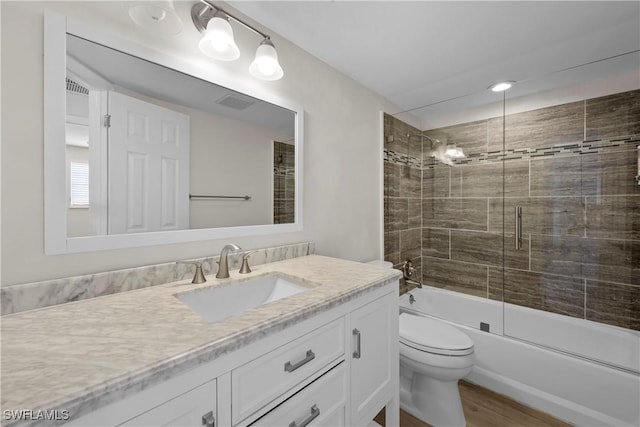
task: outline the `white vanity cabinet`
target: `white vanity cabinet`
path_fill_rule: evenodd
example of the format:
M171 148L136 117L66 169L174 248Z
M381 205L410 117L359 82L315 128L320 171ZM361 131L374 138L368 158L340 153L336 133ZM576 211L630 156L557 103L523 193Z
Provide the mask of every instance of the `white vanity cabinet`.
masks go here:
M351 391L350 395L351 407L351 419L355 425L364 425L373 418L389 398L389 391L393 389L394 380L399 377L398 364L398 308L390 303L390 299L386 296L365 305L350 313L350 324L353 350L350 355L351 359L350 376ZM388 338L395 335L395 339Z
M261 339L119 401L76 419L72 416L71 425L91 425L158 426L163 425L233 427L266 426L315 427L367 426L383 407L387 407L387 426L398 426L398 302L396 281L308 318Z

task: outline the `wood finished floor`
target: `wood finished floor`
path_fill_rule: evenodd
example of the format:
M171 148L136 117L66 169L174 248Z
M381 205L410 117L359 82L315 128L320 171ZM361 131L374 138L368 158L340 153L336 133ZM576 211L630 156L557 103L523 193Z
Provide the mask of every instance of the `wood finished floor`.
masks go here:
M468 382L460 381L459 386L467 427L567 427L571 425L538 410L527 407L505 396ZM401 410L400 417L400 427L430 427L429 425ZM384 410L374 420L379 424L384 427Z

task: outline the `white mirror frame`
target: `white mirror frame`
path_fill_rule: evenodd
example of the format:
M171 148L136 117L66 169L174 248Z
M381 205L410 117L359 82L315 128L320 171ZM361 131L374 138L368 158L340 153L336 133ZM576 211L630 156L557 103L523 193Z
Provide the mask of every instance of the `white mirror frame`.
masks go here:
M214 83L202 68L174 57L169 56L112 35L99 32L87 25L69 19L63 15L47 11L44 21L44 201L45 251L46 255L95 251L221 239L236 237L294 232L302 230L302 193L303 117L304 113L300 106L256 88L228 78L221 78ZM66 41L66 33L75 35L170 68L288 109L296 113L295 134L295 222L290 224L274 224L135 233L130 234L67 237L67 216L65 174L65 109Z

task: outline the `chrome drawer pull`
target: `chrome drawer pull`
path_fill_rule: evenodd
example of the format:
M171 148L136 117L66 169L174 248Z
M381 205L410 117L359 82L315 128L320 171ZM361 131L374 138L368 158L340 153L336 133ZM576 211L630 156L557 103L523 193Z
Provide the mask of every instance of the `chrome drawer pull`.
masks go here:
M209 411L209 412L203 415L202 418L202 425L206 427L215 427L215 419L212 411Z
M356 346L356 350L352 353L352 357L358 360L361 356L361 334L359 330L357 329L353 329L352 334L357 337Z
M315 355L312 350L308 350L306 353L306 357L302 360L294 364L293 364L289 361L285 363L284 368L286 372L292 372L311 361L315 358Z
M296 421L292 421L289 425L289 427L305 427L320 415L320 411L316 404L311 407L311 412L309 416L299 424L296 423Z

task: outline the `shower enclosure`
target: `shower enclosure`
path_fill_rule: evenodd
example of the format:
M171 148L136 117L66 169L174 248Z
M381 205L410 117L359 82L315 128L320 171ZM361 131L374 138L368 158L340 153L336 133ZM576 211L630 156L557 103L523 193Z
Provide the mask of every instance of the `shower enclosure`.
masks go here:
M412 121L407 113L387 114L384 118L384 258L398 266L408 258L417 266L425 285L486 301L496 314L469 326L608 367L636 378L640 375L640 186L638 182L640 147L640 80L638 76L639 53L635 52L515 83L509 91L496 93L486 90L421 108L420 114L425 118L419 128L407 124ZM443 151L454 148L463 150L465 158L442 158ZM640 394L640 378L635 393Z

